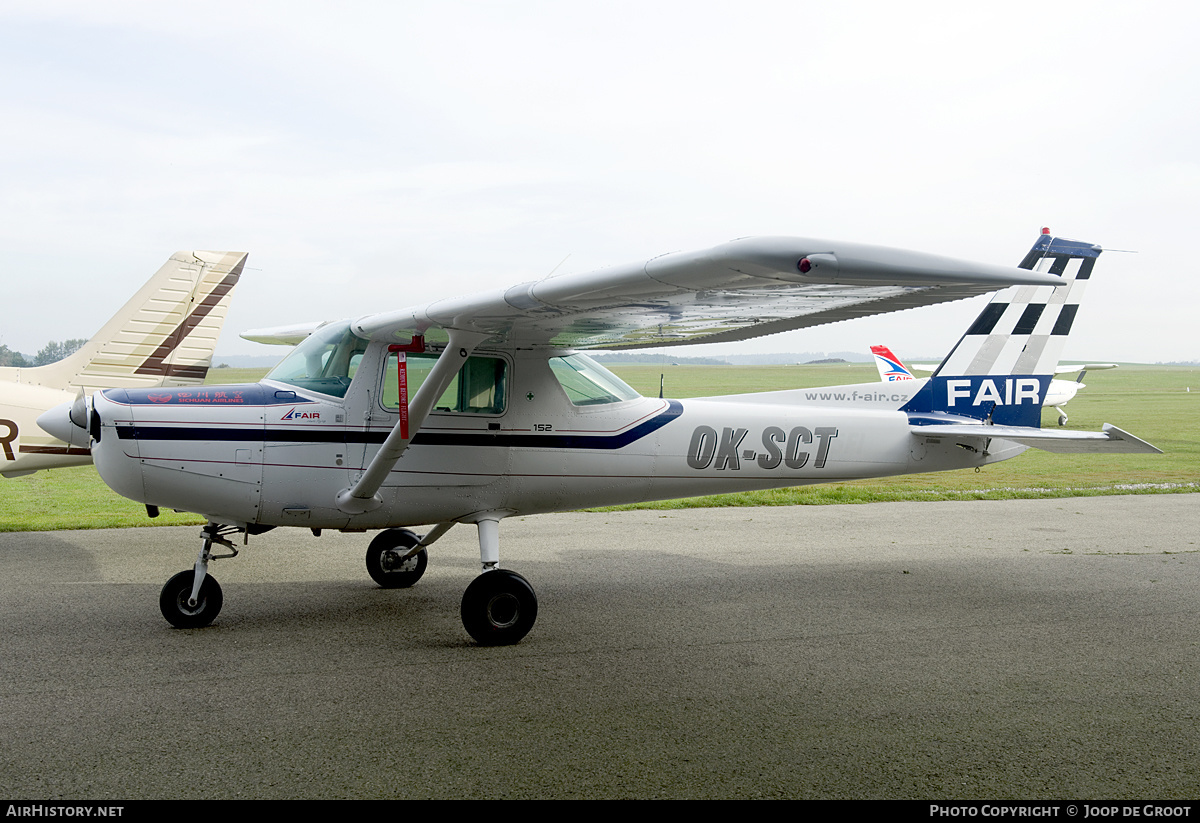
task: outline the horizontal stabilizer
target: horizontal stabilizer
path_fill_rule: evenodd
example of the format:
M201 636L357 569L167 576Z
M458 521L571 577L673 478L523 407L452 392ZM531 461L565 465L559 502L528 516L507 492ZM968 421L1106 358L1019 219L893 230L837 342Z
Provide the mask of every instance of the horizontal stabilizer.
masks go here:
M248 330L240 334L241 338L254 342L275 345L297 345L309 337L313 332L327 324L330 321L315 321L303 323L258 329Z
M1121 429L1106 423L1102 432L1090 432L1055 430L1014 426L959 424L911 426L912 433L920 436L977 437L996 438L1018 443L1025 446L1056 453L1162 453L1161 450Z
M1109 363L1105 364L1097 363L1091 364L1059 364L1054 371L1055 374L1061 374L1097 370L1105 370L1118 368L1118 364Z
M1052 370L1054 374L1063 374L1097 370L1117 369L1118 364L1106 363L1097 363L1095 364L1060 364ZM909 369L914 372L931 372L937 370L938 364L910 364Z

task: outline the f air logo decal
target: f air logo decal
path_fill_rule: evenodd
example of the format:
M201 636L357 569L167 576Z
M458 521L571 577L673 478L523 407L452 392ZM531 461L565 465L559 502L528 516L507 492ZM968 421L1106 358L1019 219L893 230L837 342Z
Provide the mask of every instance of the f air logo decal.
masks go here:
M284 420L320 420L320 412L316 411L299 411L294 407L285 414L279 419Z
M997 425L1040 426L1042 407L1051 379L1050 375L957 375L952 377L934 376L926 385L902 410L911 413L946 412L952 415L991 421Z
M986 403L1009 406L1029 403L1040 406L1040 381L1036 378L1010 378L998 381L989 378L979 381L977 386L972 385L973 381L968 378L946 380L946 407L955 407L962 400L973 406L980 406Z
M748 429L725 427L720 435L710 426L699 426L694 430L687 452L687 463L692 469L703 470L711 466L718 471L741 469L741 460L752 461L761 469L770 470L778 468L781 464L788 469L796 470L804 468L812 455L808 448L814 441L814 431L802 426L794 427L788 432L777 426L766 427L761 434L761 451L755 448L741 448L748 434ZM817 446L813 468L825 468L832 439L838 437L837 427L819 427L814 430Z

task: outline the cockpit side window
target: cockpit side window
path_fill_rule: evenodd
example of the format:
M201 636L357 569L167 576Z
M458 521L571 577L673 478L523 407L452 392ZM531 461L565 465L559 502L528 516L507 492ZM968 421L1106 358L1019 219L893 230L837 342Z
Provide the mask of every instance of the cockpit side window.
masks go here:
M299 388L337 397L344 397L369 342L354 335L349 328L349 322L327 325L315 332L298 346L277 366L265 378L292 385Z
M505 411L507 399L507 362L502 358L480 355L470 357L433 407L434 412L498 415ZM410 403L429 373L437 359L437 354L406 354L407 395ZM385 409L396 411L399 407L398 359L395 354L389 354L381 394L381 403Z

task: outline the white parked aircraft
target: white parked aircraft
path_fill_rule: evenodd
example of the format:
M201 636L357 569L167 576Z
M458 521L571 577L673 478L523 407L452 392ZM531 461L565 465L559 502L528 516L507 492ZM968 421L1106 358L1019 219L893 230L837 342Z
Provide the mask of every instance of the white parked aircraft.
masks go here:
M1059 426L1065 425L1068 421L1068 416L1062 407L1075 396L1078 390L1087 387L1082 381L1088 370L1104 370L1117 368L1119 364L1109 363L1105 364L1096 363L1083 365L1059 365L1054 369L1054 374L1065 374L1079 371L1075 380L1052 379L1043 405L1054 407L1059 414L1057 421Z
M896 382L916 379L914 374L892 353L888 347L881 345L874 345L870 347L882 382Z
M86 433L70 427L62 432L66 437L50 437L34 423L47 410L100 388L140 388L200 385L205 379L235 286L241 274L247 254L235 252L183 251L175 253L158 271L85 345L62 361L38 367L0 367L0 476L14 477L45 469L87 464L92 460Z
M208 517L196 566L170 579L159 596L162 613L175 627L207 626L221 609L223 595L208 569L215 543L236 552L226 535L287 526L354 531L384 529L367 548L367 570L382 587L411 587L427 567L426 548L458 522L477 526L483 572L468 587L460 604L464 627L480 644L515 644L530 630L538 599L525 577L499 567L499 523L507 517L604 505L980 466L1012 457L1031 446L1054 451L1157 452L1154 447L1110 425L1098 433L1045 431L1038 427L1049 376L1100 248L1044 235L1017 269L863 245L794 238L751 238L608 270L548 278L486 293L338 322L244 333L251 340L300 344L260 383L197 389L111 389L44 416L43 425L57 433L69 427L68 415L89 425L96 468L114 491L148 505L199 512ZM1018 310L997 318L985 311L933 378L883 388L877 383L684 400L645 398L577 350L631 348L735 340L972 296L1017 283ZM422 537L403 527L437 523Z

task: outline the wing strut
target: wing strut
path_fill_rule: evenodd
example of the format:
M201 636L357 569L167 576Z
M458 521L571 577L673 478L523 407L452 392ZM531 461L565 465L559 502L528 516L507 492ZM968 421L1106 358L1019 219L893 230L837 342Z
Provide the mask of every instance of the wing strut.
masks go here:
M356 483L338 493L336 503L338 509L349 514L360 514L378 509L383 503L378 490L421 427L437 400L448 387L474 349L491 334L450 329L448 343L409 405L407 422L402 415Z

